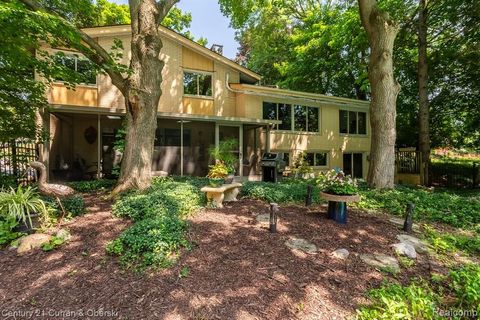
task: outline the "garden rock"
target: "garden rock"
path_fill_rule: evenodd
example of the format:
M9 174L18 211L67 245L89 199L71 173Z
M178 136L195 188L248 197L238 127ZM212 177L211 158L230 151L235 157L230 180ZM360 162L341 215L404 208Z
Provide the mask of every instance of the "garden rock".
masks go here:
M257 222L260 223L269 223L270 219L270 214L258 214L256 217Z
M362 254L361 256L360 254L360 259L366 264L376 268L383 269L389 269L396 273L400 271L399 263L398 262L396 258L383 254Z
M23 254L27 252L40 247L44 244L49 242L51 238L51 236L46 234L39 233L35 234L28 235L20 239L20 242L16 252L19 254Z
M397 254L406 256L411 259L416 259L417 255L417 253L414 247L409 243L405 242L401 242L399 243L393 244L392 246L394 250Z
M64 240L65 242L70 240L71 239L71 235L69 231L66 229L61 229L59 230L58 230L55 236L60 239Z
M423 241L415 237L409 235L401 234L402 235L397 235L397 238L400 242L409 244L414 247L416 251L420 253L424 253L428 251L428 245Z
M316 246L313 244L304 239L292 237L288 240L285 243L286 246L292 249L300 250L310 254L314 254L318 251Z
M347 249L341 248L342 249L338 249L332 252L331 255L335 258L343 260L347 259L349 255L349 251Z

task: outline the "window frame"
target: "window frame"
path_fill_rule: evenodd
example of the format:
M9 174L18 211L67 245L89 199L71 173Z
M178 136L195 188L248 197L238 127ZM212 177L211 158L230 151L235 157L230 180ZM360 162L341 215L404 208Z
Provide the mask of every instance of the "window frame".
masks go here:
M364 136L364 137L369 135L368 125L369 121L368 117L368 113L367 111L363 111L348 109L344 109L340 108L338 112L338 121L339 127L338 129L339 135L346 136L352 135L353 136ZM341 132L341 123L340 125L341 117L341 112L346 112L347 116L347 133ZM352 112L356 114L356 133L350 133L350 113ZM359 113L361 113L365 114L365 133L358 133L359 131Z
M197 98L207 99L212 100L214 99L214 72L205 71L201 70L187 69L183 69L182 76L182 92L184 97ZM184 86L185 73L195 74L197 75L196 79L197 94L191 94L185 93L185 84ZM198 75L203 75L210 76L211 78L211 92L212 92L211 96L205 95L201 95L199 94L200 90L200 84Z
M361 155L362 167L362 176L361 178L354 178L356 179L364 179L366 172L365 168L366 160L366 152L362 151L346 151L342 152L342 160L346 154L350 155L350 163L352 174L350 175L353 179L355 176L354 161L354 155L357 154ZM342 163L342 172L344 169L344 163Z
M262 119L267 120L272 120L272 119L267 119L263 118L264 104L266 103L275 104L275 111L276 119L273 120L279 120L279 105L288 105L289 107L291 120L290 129L278 129L281 124L276 124L272 130L273 131L288 133L312 134L321 135L321 121L322 117L321 108L322 107L303 104L299 104L284 102L277 102L262 100ZM305 108L305 118L306 116L305 126L306 130L304 131L294 129L296 124L295 117L294 107L299 106ZM317 109L318 119L318 126L317 131L308 131L309 124L308 120L309 116L308 112L309 108L313 108Z
M78 60L80 59L85 60L93 64L89 59L82 54L78 52L74 51L69 51L53 49L52 53L62 52L65 56L69 56L74 58L75 72L78 72ZM75 85L80 86L93 88L97 88L98 86L98 72L95 78L95 83L86 83L82 82ZM52 79L52 83L55 84L59 84L64 85L65 81L57 79Z
M314 156L314 165L308 167L310 167L314 169L327 169L329 168L330 160L330 152L325 150L306 150L306 154L313 154ZM325 154L326 156L326 164L324 165L315 165L317 154Z

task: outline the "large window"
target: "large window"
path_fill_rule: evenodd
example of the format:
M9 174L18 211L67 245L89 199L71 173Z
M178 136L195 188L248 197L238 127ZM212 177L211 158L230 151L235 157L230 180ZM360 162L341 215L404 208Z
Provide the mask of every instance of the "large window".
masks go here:
M354 111L340 110L339 113L339 123L340 133L349 134L363 134L363 135L367 133L367 123L366 112L358 112Z
M306 156L306 160L309 166L316 166L323 167L327 166L327 161L328 153L324 152L316 152L314 153L307 153Z
M363 178L363 154L361 153L344 153L343 156L343 170L346 175L349 175L355 178Z
M280 120L283 122L274 128L278 130L292 131L315 132L319 132L320 116L319 108L307 106L286 104L281 103L263 102L263 119L270 120Z
M81 76L80 83L91 85L96 85L96 80L97 72L92 62L86 58L77 55L71 54L66 54L62 52L58 52L54 57L54 61L58 64L60 64L73 71L75 71ZM65 77L60 74L55 77L55 80L60 82L67 81L67 77Z
M211 97L213 93L212 88L212 74L189 72L184 71L184 94L189 95L202 96L206 96Z

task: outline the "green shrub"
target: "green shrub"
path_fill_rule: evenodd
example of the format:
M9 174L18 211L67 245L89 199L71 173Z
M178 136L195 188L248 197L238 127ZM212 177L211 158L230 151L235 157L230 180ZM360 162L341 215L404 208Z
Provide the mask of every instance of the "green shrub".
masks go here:
M23 235L24 235L24 233L12 231L18 225L18 221L13 217L0 217L0 245L2 245L7 244Z
M17 178L15 176L9 175L5 175L0 173L0 189L8 190L11 188L12 188L16 189L18 186Z
M441 222L457 227L480 230L480 192L467 193L463 194L449 191L437 191L433 192L421 188L417 188L402 186L398 186L392 190L377 190L364 188L360 191L361 197L361 201L357 203L357 207L364 209L382 210L395 215L404 215L406 206L409 201L415 203L414 219L422 219Z
M449 252L455 252L460 250L466 253L474 255L480 255L480 235L476 235L472 236L464 235L453 234L444 232L440 233L436 231L431 227L425 226L425 231L424 233L426 238L431 244L434 250L440 253Z
M70 182L69 184L75 191L79 192L88 193L108 190L113 188L116 182L116 180L103 179L99 179L97 180L84 181L80 181Z
M480 315L480 266L476 265L470 264L450 271L449 275L452 284L451 287L458 300L456 306L464 310L475 310Z
M84 200L82 196L77 194L75 194L70 196L60 199L63 206L67 214L67 218L79 216L85 214L85 204ZM52 210L55 216L61 216L62 212L56 199L52 197L43 196L43 198L48 207Z
M273 202L281 204L284 203L304 203L306 197L308 184L314 186L312 193L312 198L314 203L320 203L321 201L319 197L319 190L314 181L299 179L293 180L291 179L281 183L261 182L244 182L242 189L242 196L246 198L261 200L269 202Z
M200 192L199 188L207 179L182 178L183 183L171 178L154 178L150 188L141 192L137 191L123 194L113 206L113 212L116 216L127 217L135 221L135 224L123 232L119 237L108 244L107 252L119 256L121 261L125 266L137 269L144 269L148 267L167 267L173 263L180 248L190 246L185 237L186 225L184 218L192 213L205 203L205 196Z
M480 266L471 264L451 270L448 275L440 281L435 281L432 277L432 283L421 280L419 281L415 280L407 286L403 286L396 284L387 283L378 289L374 289L369 292L369 296L372 301L371 305L362 307L357 311L358 319L364 320L389 319L446 319L442 315L442 311L459 311L480 312ZM447 296L455 298L453 302L445 299Z
M148 267L161 268L170 266L175 260L177 251L183 247L189 248L188 240L185 237L186 222L182 220L179 216L168 215L152 218L148 218L137 222L121 234L120 237L114 240L107 245L107 252L115 255L120 256L120 260L127 268L144 269Z
M128 217L135 221L147 218L152 218L158 216L169 215L183 217L187 216L199 208L205 202L204 195L200 193L199 189L191 184L173 181L173 179L165 178L164 179L157 178L153 182L151 187L145 191L141 192L131 192L124 195L117 200L112 208L114 215L121 217Z
M408 286L404 287L398 284L385 284L381 288L370 290L369 296L374 303L370 306L357 309L358 319L365 320L378 320L383 319L387 320L420 319L436 319L435 309L437 305L437 296L432 290L427 283L421 281L418 285L413 283Z

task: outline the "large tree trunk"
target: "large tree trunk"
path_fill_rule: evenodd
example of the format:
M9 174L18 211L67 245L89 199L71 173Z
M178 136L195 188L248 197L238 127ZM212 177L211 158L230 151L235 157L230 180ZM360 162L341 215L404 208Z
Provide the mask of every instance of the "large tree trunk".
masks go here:
M393 53L394 41L398 32L398 25L392 20L387 13L379 9L375 0L358 0L362 24L366 30L371 50L370 54L368 74L371 87L370 120L371 124L371 143L370 162L367 180L369 186L377 188L394 188L395 163L396 119L396 102L400 87L393 74Z
M427 19L428 15L427 8L427 0L419 0L419 10L418 33L418 75L419 97L419 146L422 157L423 174L422 181L424 185L429 185L430 148L429 117L428 84L428 73L427 50Z
M122 161L120 178L112 194L116 194L132 188L145 189L150 185L151 177L152 160L154 147L155 130L157 125L157 113L159 101L161 95L162 71L165 63L159 57L162 44L158 28L159 11L154 1L130 1L130 6L132 21L131 27L132 31L131 50L132 54L130 65L132 73L128 79L124 93L127 112L127 122L125 142L125 148Z

